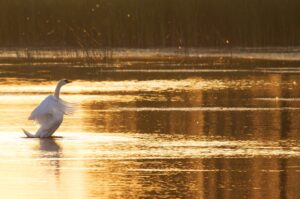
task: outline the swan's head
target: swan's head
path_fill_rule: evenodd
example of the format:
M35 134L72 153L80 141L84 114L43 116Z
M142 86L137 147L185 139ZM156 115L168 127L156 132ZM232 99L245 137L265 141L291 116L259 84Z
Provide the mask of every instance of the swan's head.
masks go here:
M71 81L66 79L63 79L59 81L58 84L58 85L62 86L66 84L71 83Z

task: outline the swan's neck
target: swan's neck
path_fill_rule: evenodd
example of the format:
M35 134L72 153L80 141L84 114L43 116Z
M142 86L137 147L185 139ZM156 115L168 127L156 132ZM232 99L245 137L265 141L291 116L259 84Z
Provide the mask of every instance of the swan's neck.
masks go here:
M56 87L54 94L54 95L58 100L59 98L60 90L62 86L61 84L58 84Z

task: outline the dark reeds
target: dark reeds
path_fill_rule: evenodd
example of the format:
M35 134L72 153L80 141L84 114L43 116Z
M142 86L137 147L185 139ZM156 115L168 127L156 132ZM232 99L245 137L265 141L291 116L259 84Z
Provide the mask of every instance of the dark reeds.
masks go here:
M0 0L0 47L62 47L87 49L94 48L109 48L122 47L145 48L176 47L203 47L208 46L212 47L235 46L300 46L300 40L300 13L300 0L166 0L35 0Z

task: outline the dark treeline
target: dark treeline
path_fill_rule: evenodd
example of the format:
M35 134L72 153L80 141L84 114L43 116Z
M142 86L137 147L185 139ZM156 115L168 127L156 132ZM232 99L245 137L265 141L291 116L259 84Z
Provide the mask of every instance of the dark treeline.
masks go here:
M91 48L114 47L134 47L138 48L153 47L176 47L180 46L197 47L211 46L218 47L227 45L234 46L300 46L300 0L294 0L0 0L0 47L72 47Z

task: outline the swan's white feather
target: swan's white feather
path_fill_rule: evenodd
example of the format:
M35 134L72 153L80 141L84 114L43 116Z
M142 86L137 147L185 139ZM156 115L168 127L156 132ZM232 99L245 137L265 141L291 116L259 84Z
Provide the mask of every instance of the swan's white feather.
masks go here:
M37 121L44 129L49 129L48 125L51 125L51 122L48 121L58 121L63 119L63 115L72 113L74 110L73 105L60 99L57 99L54 95L50 95L44 99L32 112L28 119Z

